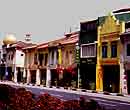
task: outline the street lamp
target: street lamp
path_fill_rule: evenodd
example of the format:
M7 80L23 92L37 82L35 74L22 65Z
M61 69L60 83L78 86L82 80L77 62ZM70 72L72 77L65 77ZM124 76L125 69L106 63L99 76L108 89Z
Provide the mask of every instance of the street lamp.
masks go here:
M79 43L76 43L76 60L78 72L78 89L80 86L80 48Z

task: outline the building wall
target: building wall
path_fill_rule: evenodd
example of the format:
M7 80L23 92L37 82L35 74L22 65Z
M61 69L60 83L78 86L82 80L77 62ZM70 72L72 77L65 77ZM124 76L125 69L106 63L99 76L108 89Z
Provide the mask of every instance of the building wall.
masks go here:
M29 68L29 66L34 64L34 58L36 51L35 53L35 49L29 49L31 50L26 50L25 54L25 58L24 62L25 68Z
M125 26L124 22L119 22L112 13L109 13L108 16L105 17L105 20L103 24L98 27L98 37L97 54L97 65L96 69L97 67L96 74L96 89L99 91L103 91L103 70L102 65L119 65L120 63L120 53L121 49L120 51L121 44L119 39L120 37L119 35L125 31ZM112 41L117 41L117 57L115 58L111 58L111 47L110 49L111 44L109 43ZM102 42L107 42L108 49L106 50L108 51L107 56L109 57L105 58L102 58Z
M24 66L25 53L24 52L20 50L16 50L15 57L15 63L17 67L24 67Z
M67 44L69 45L64 45L64 47L62 49L62 63L64 66L65 67L69 66L75 63L75 44Z
M15 65L15 50L14 52L11 48L11 50L8 50L6 56L7 54L6 61L8 66L13 66L14 63Z
M129 36L127 40L126 39L122 49L123 50L123 54L124 62L130 63L130 56L127 56L127 44L130 44L130 39Z

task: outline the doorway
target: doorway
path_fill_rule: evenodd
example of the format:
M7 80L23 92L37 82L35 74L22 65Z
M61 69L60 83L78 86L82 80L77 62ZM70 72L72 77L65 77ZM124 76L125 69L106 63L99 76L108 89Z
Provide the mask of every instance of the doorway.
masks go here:
M95 90L96 86L96 64L81 64L80 71L82 82L81 81L82 85L82 88L85 89L91 90Z
M127 84L128 90L128 94L130 94L130 70L127 70Z
M34 84L36 83L36 70L31 70L31 83Z
M119 65L106 65L104 66L103 67L103 74L104 72L103 77L103 91L106 91L115 93L119 93L119 89L120 83L119 84L120 80L120 70Z
M45 85L46 85L46 69L41 69L40 72L41 73L40 76L40 84Z

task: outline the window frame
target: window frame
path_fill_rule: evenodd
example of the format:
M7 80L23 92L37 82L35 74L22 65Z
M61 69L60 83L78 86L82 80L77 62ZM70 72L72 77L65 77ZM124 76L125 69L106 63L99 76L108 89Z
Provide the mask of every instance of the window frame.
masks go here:
M90 43L86 44L82 44L81 46L80 57L83 58L92 58L96 57L96 45L98 44L94 43ZM90 45L94 45L94 57L93 55L91 56L92 55L87 56L83 56L83 46L92 46ZM87 47L87 49L88 49L88 48Z
M102 42L102 49L101 47L102 58L108 58L108 42ZM103 47L106 47L106 54L104 56L103 52L104 53L103 51Z
M116 58L117 56L117 48L118 44L117 46L117 41L112 41L111 44L111 58ZM115 46L116 44L116 55L112 54L113 53L112 46Z

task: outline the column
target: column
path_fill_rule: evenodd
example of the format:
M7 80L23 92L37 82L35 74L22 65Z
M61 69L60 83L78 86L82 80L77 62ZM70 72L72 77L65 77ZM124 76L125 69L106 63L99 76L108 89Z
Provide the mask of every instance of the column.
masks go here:
M40 71L41 70L37 69L36 74L36 85L40 85Z
M58 60L58 64L61 66L62 62L62 52L60 47L58 50L59 55ZM63 70L59 75L59 80L63 79ZM63 67L59 67L61 68ZM66 60L66 59L65 58L65 60Z
M58 64L60 64L61 66L62 62L62 52L60 47L58 50L59 55Z
M127 80L125 72L126 71L124 67L124 64L122 63L120 63L120 93L125 94L127 94Z
M51 72L49 68L47 68L46 77L46 85L48 88L51 84Z
M102 47L102 44L101 44L100 37L98 37L98 45L97 45L97 64L96 64L96 89L97 91L103 91L103 69L102 69L101 60L102 60L101 54L102 55L102 48L101 47ZM98 30L98 34L101 32ZM99 36L99 35L98 35Z
M17 67L13 68L15 69L14 72L14 82L17 83L17 73L18 75Z
M31 76L30 71L31 70L27 69L27 84L29 84L31 79Z
M103 91L103 71L101 65L96 65L96 90L99 91Z
M26 69L24 68L23 74L23 78L26 78Z
M107 53L108 55L107 54L108 58L111 58L111 42L109 41L107 45L108 47L107 51L109 52Z
M27 82L26 81L26 69L24 67L23 74L23 83Z

